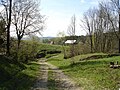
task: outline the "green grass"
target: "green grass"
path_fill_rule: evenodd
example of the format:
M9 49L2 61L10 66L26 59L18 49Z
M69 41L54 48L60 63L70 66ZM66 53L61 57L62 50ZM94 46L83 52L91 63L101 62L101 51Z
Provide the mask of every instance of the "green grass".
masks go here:
M55 82L55 78L53 72L54 71L48 71L48 89L51 90L57 90L56 87Z
M35 63L37 62L33 62L26 64L21 64L11 59L6 58L8 57L0 56L0 90L29 90L32 85L33 87L34 82L36 79L39 72L39 64Z
M52 58L52 57L48 59L48 63L49 62L61 68L65 66L69 66L71 63L72 59L74 59L75 64L76 63L79 62L80 59L86 58L93 55L104 55L104 53L95 53L91 54L81 55L76 56L73 58L72 58L64 59L64 55L62 54L60 54Z
M17 84L16 82L17 86L16 84L17 88L15 89L20 90L29 90L32 85L33 87L35 80L36 80L39 73L39 64L36 63L36 62L32 62L27 65L25 65L27 68L20 72L16 75L16 80Z
M53 56L57 55L63 51L63 47L60 45L56 45L44 44L40 44L38 48L37 54L40 55L41 55L41 57L49 58Z
M60 45L56 45L44 44L40 44L39 46L39 50L38 48L39 52L41 50L45 50L50 51L52 50L55 51L53 50L62 51L62 46Z
M112 61L117 62L115 61L119 61L119 65L120 63L120 56L113 57L109 58L97 59L85 61L79 61L80 58L85 58L89 56L95 55L97 54L92 54L82 55L74 57L74 59L76 63L73 65L72 66L70 61L71 59L72 58L68 59L63 59L63 55L61 54L53 58L49 58L48 61L49 62L57 66L65 72L65 74L66 74L72 78L82 87L86 90L108 90L106 89L113 90L118 90L116 89L120 88L120 69L114 69L109 67L109 63ZM103 53L97 53L98 55Z

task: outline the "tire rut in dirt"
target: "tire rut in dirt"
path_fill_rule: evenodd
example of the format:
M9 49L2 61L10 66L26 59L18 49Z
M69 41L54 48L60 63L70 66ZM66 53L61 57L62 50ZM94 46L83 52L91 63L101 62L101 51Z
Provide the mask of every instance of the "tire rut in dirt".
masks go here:
M40 75L38 79L37 79L33 89L31 90L48 90L47 86L48 82L47 80L48 78L48 68L46 64L42 63L40 63Z

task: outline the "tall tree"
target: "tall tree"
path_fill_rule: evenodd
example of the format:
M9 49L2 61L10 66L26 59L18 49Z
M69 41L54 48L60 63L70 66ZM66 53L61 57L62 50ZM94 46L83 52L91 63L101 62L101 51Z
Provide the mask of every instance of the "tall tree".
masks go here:
M75 55L75 51L74 40L76 29L76 18L74 14L71 18L71 22L68 28L68 33L71 38L72 36L71 40L72 38L71 42L72 41L70 49L70 53L72 58L72 65L74 62L74 58L73 58Z
M102 10L104 23L103 22L104 36L107 36L106 43L108 45L104 45L105 48L106 46L107 51L113 48L113 46L115 46L116 45L113 39L117 38L115 39L118 41L119 40L118 29L118 13L116 13L116 11L113 5L113 3L109 2L101 2L100 5L100 9Z
M12 22L15 27L18 40L18 50L20 46L20 42L24 35L28 35L32 33L37 33L37 32L41 34L41 32L43 29L44 20L44 16L41 15L39 11L39 4L33 0L14 0L13 5L12 12L13 12L12 16L13 14L13 20Z
M120 1L118 0L110 0L112 1L112 5L111 3L112 7L113 5L112 10L118 13L118 37L117 35L118 39L118 44L119 50L118 50L120 54Z
M12 0L1 0L1 4L4 6L5 10L5 14L4 18L6 22L6 26L7 34L7 45L6 43L7 47L7 53L6 51L7 55L10 55L10 30L11 20L12 6Z
M83 26L86 31L88 35L90 40L90 44L91 52L93 52L93 39L92 38L93 32L94 26L93 28L94 22L94 15L95 17L94 13L95 14L92 9L89 9L85 14L84 12L82 23L83 21Z
M119 53L120 51L120 27L119 29L120 25L120 15L119 0L110 0L113 2L108 1L99 3L99 7L96 9L89 9L84 15L84 17L82 21L83 23L82 27L86 30L88 34L89 40L87 40L90 45L91 49L91 51L99 52L103 52L114 51L116 47L117 49L116 41L119 41Z
M103 2L101 3L100 3L98 8L96 9L92 8L94 9L89 9L84 15L84 17L82 21L83 21L83 25L82 25L87 32L89 37L89 40L88 41L90 45L91 51L100 52L106 52L110 51L113 47L113 44L115 44L113 40L114 36L116 35L118 39L118 35L116 31L117 31L117 19L116 14L113 10L112 13L110 9L112 9L113 8L110 3Z
M57 36L61 39L60 40L62 43L61 42L62 46L64 55L64 59L66 57L66 53L64 45L64 40L65 42L64 38L65 40L65 34L63 30L62 32L58 32Z
M71 18L71 22L69 26L68 27L68 31L67 31L70 36L75 36L76 26L76 18L74 14Z
M4 42L4 40L6 35L4 34L6 33L5 28L5 21L1 19L0 22L0 47Z

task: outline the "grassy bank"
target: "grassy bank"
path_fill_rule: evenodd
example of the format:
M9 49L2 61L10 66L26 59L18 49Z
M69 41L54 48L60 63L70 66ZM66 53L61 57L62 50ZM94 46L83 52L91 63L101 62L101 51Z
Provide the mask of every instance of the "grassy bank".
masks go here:
M29 90L32 85L33 85L36 78L38 74L39 70L39 64L35 63L37 62L33 62L26 64L22 64L15 61L9 58L8 60L8 58L4 56L0 56L0 90Z
M42 51L40 50L52 51L57 50L58 51L62 51L62 46L60 45L56 45L44 44L40 44L39 47L39 49L37 50Z
M89 56L96 55L94 54L90 54L77 56L73 58L67 59L63 59L63 55L61 54L53 58L49 58L48 61L49 62L57 66L65 72L65 74L66 74L72 78L82 87L86 90L116 90L119 88L120 88L120 69L114 69L109 67L109 63L112 61L116 62L117 61L118 61L120 65L120 56L113 57L109 58L95 59L90 60L78 61L82 58L85 58ZM76 63L75 64L71 66L70 63L71 59L75 59L74 60ZM100 54L98 53L97 53L98 55Z

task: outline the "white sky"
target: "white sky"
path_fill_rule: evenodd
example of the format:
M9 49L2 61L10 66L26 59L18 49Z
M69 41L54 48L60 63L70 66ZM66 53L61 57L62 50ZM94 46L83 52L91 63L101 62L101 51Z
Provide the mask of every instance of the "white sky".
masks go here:
M44 31L42 32L43 36L43 37L47 37L49 36L53 37L57 36L58 33L64 31L67 36L67 29L71 21L71 17L75 14L76 18L76 35L84 35L86 34L84 30L83 31L81 27L80 29L80 19L82 19L82 17L83 13L87 11L89 8L94 7L98 5L98 1L102 1L100 0L41 0L41 4L40 6L41 10L41 14L46 15L47 18L46 23L46 27ZM0 11L3 10L3 9L0 5ZM39 36L40 38L40 35Z
M83 13L87 11L89 8L94 7L98 5L98 1L100 0L41 0L41 13L45 15L46 15L47 19L46 22L46 28L43 33L43 36L55 36L59 33L58 32L64 31L67 36L67 29L71 21L71 17L75 14L77 20L76 23L77 23L76 26L77 26L76 29L76 35L84 35L86 34L84 30L83 31L81 27L80 29L80 19L82 19L82 17Z

